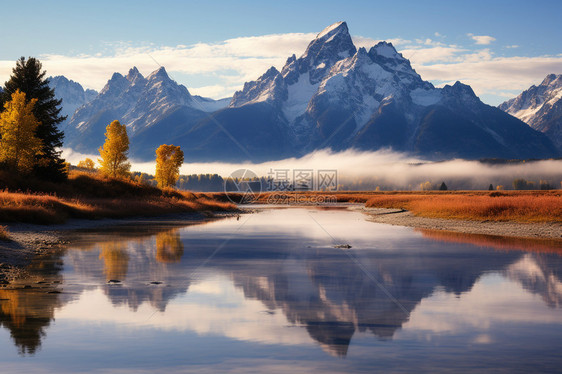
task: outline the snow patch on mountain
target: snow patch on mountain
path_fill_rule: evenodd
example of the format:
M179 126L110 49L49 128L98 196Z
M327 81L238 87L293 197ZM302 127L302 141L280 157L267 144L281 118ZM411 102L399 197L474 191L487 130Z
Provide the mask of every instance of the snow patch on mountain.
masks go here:
M562 74L548 74L538 87L534 85L529 88L516 97L501 104L499 108L512 115L522 120L534 129L545 133L562 151Z
M287 87L288 93L288 97L283 106L283 113L289 122L293 122L300 115L304 114L311 99L318 89L319 83L311 84L310 81L309 72L304 74L300 75L297 82Z
M93 100L98 94L95 90L87 89L86 90L78 83L72 80L67 79L65 76L48 77L49 86L54 89L56 99L62 99L62 106L61 115L67 116L66 122L69 122L76 109Z
M422 88L416 88L410 92L410 96L413 102L418 105L425 106L433 105L438 103L442 98L440 90L436 89L429 90Z
M387 44L382 44L382 43L375 47L375 51L380 55L384 57L389 58L396 59L398 56L395 50L391 45Z
M225 108L230 104L231 98L225 98L216 100L195 95L196 96L192 96L194 105L192 106L196 109L202 110L202 111L210 113Z

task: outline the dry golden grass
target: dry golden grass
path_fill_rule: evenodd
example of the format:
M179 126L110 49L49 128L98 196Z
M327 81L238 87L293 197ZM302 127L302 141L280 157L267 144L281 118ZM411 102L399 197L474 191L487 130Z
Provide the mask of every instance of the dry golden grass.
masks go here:
M59 185L58 191L36 192L11 192L7 190L0 191L0 222L21 222L43 224L51 224L62 223L71 218L85 218L89 219L112 218L120 218L136 216L154 216L175 213L203 211L220 211L236 209L235 205L227 202L214 200L203 194L197 194L169 189L161 189L128 180L107 178L96 174L75 172L70 174L68 182ZM49 190L53 187L48 183L44 186Z
M533 193L526 192L496 193L473 193L455 194L445 193L423 194L398 194L373 196L366 203L366 207L394 208L410 210L414 215L423 217L468 220L511 221L522 222L562 222L562 197L559 191L549 191L543 192L537 191Z
M6 226L0 226L0 241L10 241L11 239L10 237Z
M317 201L319 196L335 198L338 203L365 203L366 207L401 209L410 211L417 216L435 218L467 220L478 220L528 222L562 222L562 191L558 190L544 191L428 191L424 192L414 191L403 191L381 192L368 191L352 192L291 192L277 195L281 196L285 195L288 199L278 198L278 203L290 202L292 196L298 196L299 203L313 203ZM276 193L262 193L257 199L256 203L264 203L271 202L270 197Z

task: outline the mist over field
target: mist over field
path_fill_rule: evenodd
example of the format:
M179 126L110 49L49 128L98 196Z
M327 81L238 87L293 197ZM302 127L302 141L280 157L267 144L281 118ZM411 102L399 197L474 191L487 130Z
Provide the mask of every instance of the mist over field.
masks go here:
M319 150L298 158L291 158L260 163L224 163L220 162L202 163L190 163L187 159L181 169L181 174L218 174L225 178L238 169L248 169L263 177L274 176L277 170L289 170L289 176L292 176L293 170L312 169L316 176L317 170L337 170L338 183L347 189L373 189L378 186L384 189L419 189L419 184L428 181L435 184L439 184L444 181L450 189L487 189L489 184L502 185L507 189L511 189L513 180L522 178L533 182L547 181L555 188L560 188L562 179L562 160L546 160L506 163L491 163L458 159L439 162L428 161L389 150L381 150L374 152L362 152L351 150L340 152L333 152L329 150ZM63 156L74 165L87 157L97 161L97 155L84 155L65 148ZM132 160L132 171L138 171L153 175L155 171L155 162L137 162Z

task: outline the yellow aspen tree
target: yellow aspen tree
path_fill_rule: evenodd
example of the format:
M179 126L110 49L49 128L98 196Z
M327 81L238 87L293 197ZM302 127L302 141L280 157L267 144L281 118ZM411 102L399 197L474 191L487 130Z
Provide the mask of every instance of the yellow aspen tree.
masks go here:
M127 176L131 166L128 160L129 141L125 125L121 125L119 121L116 120L107 126L105 135L106 139L103 147L98 148L101 158L97 160L101 165L100 170L105 174L111 177Z
M129 257L125 243L121 241L109 241L101 244L101 251L98 257L104 261L104 270L107 280L122 280L127 276Z
M156 260L161 263L171 263L180 262L182 256L184 252L184 247L181 241L179 233L177 229L165 232L161 232L156 235Z
M87 158L84 160L79 161L77 167L90 170L94 170L95 169L95 165L94 161L89 158Z
M162 144L156 151L156 171L155 178L160 188L170 187L174 187L179 177L179 170L184 160L184 155L179 146Z
M35 163L35 157L41 154L42 144L41 140L35 136L36 130L40 123L33 114L33 108L38 99L33 99L26 103L26 95L18 89L11 96L11 100L5 103L4 107L5 109L0 115L0 162L4 162L8 168L13 171L26 174L31 171Z

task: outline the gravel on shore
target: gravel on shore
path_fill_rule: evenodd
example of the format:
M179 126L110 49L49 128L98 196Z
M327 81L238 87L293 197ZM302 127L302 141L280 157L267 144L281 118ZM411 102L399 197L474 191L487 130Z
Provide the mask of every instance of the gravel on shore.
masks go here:
M395 225L406 226L424 229L452 231L469 234L476 234L539 239L562 239L562 222L536 223L503 222L491 221L476 221L445 219L418 217L409 212L404 210L377 208L368 208L362 207L361 210L369 216L369 220L373 222Z

